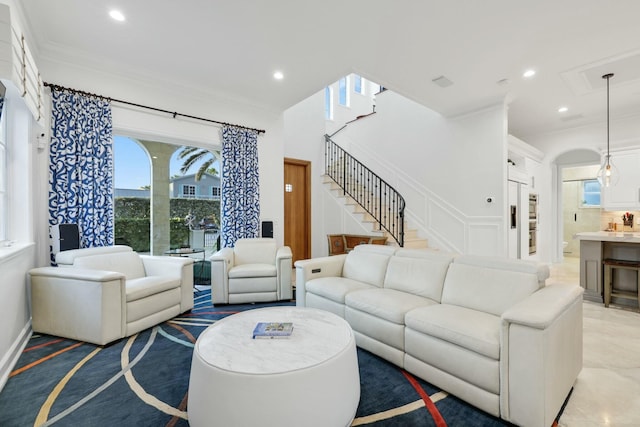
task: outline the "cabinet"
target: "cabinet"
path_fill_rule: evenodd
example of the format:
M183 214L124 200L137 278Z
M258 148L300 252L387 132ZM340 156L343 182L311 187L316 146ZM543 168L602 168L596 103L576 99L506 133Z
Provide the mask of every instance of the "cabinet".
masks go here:
M584 290L584 299L596 302L603 303L602 292L602 241L582 240L580 242L580 285Z
M640 149L617 152L611 153L611 160L618 171L619 179L616 185L602 188L603 206L605 210L617 211L640 210Z

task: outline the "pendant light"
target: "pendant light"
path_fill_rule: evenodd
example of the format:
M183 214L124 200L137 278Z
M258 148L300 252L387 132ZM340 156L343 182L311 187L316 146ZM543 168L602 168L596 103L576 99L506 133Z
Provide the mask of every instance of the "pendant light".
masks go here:
M607 89L607 153L598 172L597 178L601 186L607 187L614 186L617 184L619 177L618 171L611 161L610 150L610 123L609 100L609 94L610 90L609 81L614 75L613 73L609 73L602 76L603 79L606 79Z

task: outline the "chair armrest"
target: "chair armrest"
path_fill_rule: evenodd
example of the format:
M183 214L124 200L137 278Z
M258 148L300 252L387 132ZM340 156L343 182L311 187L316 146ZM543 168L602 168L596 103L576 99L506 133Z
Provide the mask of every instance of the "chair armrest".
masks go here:
M124 274L112 271L90 269L74 268L44 267L31 269L28 274L32 277L46 277L81 281L102 282L108 282L106 281L125 279Z
M194 258L184 257L156 256L146 255L140 255L144 265L146 274L148 276L166 276L181 277L183 267L190 266L194 263Z
M234 264L234 254L232 248L224 248L215 253L209 258L211 263L211 296L213 304L227 304L229 301L228 278L228 273Z
M29 270L31 291L32 313L32 326L34 331L96 344L103 345L125 336L126 328L126 303L125 276L119 272L74 268L43 267Z
M281 246L276 253L276 259L277 289L276 291L278 300L289 300L293 298L292 291L291 277L292 269L292 252L290 246Z
M180 311L183 313L193 308L194 303L193 296L193 287L194 283L193 272L193 265L195 261L193 258L187 257L156 256L146 255L140 255L144 266L145 270L147 276L157 276L174 277L180 279L181 295Z
M342 254L333 256L315 258L306 260L299 260L295 262L296 272L296 306L306 306L306 283L313 279L324 277L341 277L344 263L347 255Z
M276 260L279 260L285 258L292 258L292 252L290 247L288 246L283 246L279 248L278 249L276 255Z
M503 418L517 425L551 425L582 368L583 360L583 289L576 285L568 285L556 284L542 288L508 310L502 315L501 348L500 365L501 379L500 405Z

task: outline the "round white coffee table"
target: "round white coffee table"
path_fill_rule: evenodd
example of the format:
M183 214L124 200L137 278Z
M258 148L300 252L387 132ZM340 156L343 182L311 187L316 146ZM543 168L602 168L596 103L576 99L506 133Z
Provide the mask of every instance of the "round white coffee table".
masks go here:
M194 427L213 426L346 426L354 419L360 396L360 383L354 335L348 323L333 313L311 308L285 307L272 307L245 311L225 318L208 327L197 339L193 354L189 388L188 407L189 424ZM252 332L257 322L293 322L294 328L290 337L279 339L252 339Z

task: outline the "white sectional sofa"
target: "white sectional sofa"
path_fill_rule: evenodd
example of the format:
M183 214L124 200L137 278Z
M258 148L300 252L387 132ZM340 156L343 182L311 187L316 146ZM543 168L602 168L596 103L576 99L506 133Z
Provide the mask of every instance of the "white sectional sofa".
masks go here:
M544 285L550 273L547 266L519 260L441 253L436 251L402 249L376 245L359 245L350 254L296 261L296 305L325 309L344 317L353 328L358 346L370 351L487 412L517 425L548 427L552 424L582 368L582 289L577 285Z
M184 257L152 256L139 255L127 246L110 246L64 251L56 255L57 267L43 267L30 270L32 314L33 331L102 345L133 334L174 317L193 308L193 259Z

